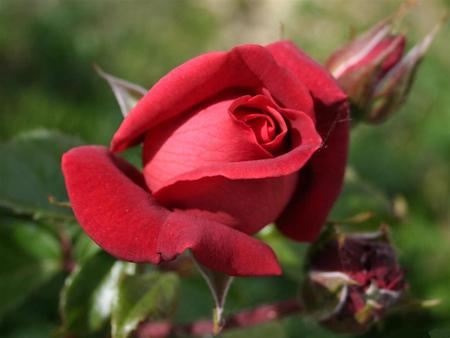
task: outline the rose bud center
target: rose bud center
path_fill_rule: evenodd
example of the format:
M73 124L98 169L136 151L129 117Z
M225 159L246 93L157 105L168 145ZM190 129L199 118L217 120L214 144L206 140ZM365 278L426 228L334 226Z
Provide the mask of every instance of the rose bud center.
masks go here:
M287 150L287 140L286 136L288 129L285 119L277 109L278 107L268 95L258 95L254 96L245 96L241 97L232 103L229 109L230 116L238 122L242 124L251 130L255 141L259 144L266 150L273 155L277 155Z

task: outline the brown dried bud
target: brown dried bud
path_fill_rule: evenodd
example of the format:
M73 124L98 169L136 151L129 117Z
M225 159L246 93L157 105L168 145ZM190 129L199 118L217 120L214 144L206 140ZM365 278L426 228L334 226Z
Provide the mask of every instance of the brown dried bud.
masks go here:
M403 270L399 265L395 252L387 237L385 229L375 233L344 235L335 234L319 241L314 246L309 257L308 275L302 289L302 298L307 311L317 319L323 325L335 331L356 333L366 331L372 324L381 319L392 306L396 304L403 294L406 287Z

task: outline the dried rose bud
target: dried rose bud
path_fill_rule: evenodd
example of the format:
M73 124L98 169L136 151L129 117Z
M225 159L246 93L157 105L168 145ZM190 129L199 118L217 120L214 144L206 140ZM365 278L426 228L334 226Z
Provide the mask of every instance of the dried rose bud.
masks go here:
M419 43L404 56L406 40L405 36L393 33L396 15L379 23L338 50L329 58L326 65L328 69L338 81L341 87L349 96L353 109L353 119L364 120L369 123L380 122L386 118L404 102L411 87L416 72L419 65L441 25L442 21Z
M395 252L387 237L386 231L382 230L375 233L340 235L334 233L317 242L313 248L309 257L308 276L302 288L302 299L307 311L323 325L334 331L355 333L364 332L374 323L381 319L393 305L397 303L402 296L406 287L403 270L399 265Z

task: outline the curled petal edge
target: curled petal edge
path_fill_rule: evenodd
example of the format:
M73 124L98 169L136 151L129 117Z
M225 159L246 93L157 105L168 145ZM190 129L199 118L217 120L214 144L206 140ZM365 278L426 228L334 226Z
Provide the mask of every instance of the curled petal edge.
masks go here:
M152 196L146 187L141 173L129 163L113 154L104 146L85 146L72 149L63 156L62 166L69 198L75 214L82 228L98 245L117 258L135 262L146 262L157 264L165 260L171 260L189 248L198 260L208 268L236 276L277 275L281 274L281 269L271 248L259 240L219 223L200 217L193 211L169 210L160 205Z

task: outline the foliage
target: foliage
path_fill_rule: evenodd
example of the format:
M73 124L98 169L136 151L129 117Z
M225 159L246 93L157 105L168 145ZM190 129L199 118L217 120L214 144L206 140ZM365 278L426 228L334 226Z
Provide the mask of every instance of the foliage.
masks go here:
M58 240L43 227L21 219L4 217L0 219L0 255L2 258L2 263L0 266L0 289L2 293L2 301L0 305L0 318L6 313L13 310L25 300L31 293L50 280L60 269L62 261L61 249Z

